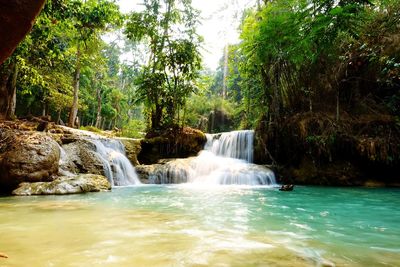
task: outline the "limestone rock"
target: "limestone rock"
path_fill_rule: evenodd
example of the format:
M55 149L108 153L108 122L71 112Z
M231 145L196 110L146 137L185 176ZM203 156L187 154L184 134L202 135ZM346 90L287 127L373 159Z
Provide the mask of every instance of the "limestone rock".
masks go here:
M76 194L90 192L97 192L110 190L111 186L106 177L101 175L89 174L76 175L78 176L68 177L64 176L60 177L55 180L51 182L22 183L11 194L21 196L38 195L53 195Z
M12 188L23 182L32 182L49 181L53 180L52 176L56 174L58 170L58 166L60 155L59 145L50 137L44 133L32 132L6 131L8 132L2 134L3 137L9 141L2 145L0 152L0 185L7 188Z

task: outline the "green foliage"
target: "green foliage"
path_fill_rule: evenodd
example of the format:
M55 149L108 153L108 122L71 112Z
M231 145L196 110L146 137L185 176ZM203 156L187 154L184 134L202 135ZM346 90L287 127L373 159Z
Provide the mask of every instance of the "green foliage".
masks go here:
M145 134L146 126L146 124L141 120L130 120L128 124L124 126L123 130L122 131L121 136L131 138L143 138Z
M316 108L334 111L339 115L339 107L345 104L350 108L356 105L350 103L356 99L352 95L360 96L362 81L369 80L371 85L375 82L374 88L367 90L375 90L373 94L381 94L376 88L393 88L399 86L398 73L398 50L394 45L399 29L399 4L394 1L376 1L373 7L369 1L315 1L292 0L288 1L270 1L257 10L247 10L241 28L241 42L235 64L238 68L240 91L244 98L242 109L244 116L243 124L253 125L258 117L266 117L272 122L279 122L286 114L299 111L312 111ZM382 32L390 41L390 49L382 40ZM394 98L390 97L392 104Z
M84 130L92 132L99 134L103 133L102 132L102 130L97 128L93 126L82 126L78 129L83 130Z

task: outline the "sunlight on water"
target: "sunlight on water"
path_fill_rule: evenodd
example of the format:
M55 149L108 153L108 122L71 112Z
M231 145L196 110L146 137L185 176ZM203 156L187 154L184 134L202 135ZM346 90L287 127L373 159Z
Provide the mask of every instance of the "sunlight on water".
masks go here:
M145 186L116 189L112 192L69 196L25 197L10 197L0 198L0 252L9 255L8 259L0 258L0 266L238 266L397 266L400 261L400 191L392 189L345 189L298 187L291 193L278 191L272 188L255 188L232 186L200 188L182 185L178 186Z

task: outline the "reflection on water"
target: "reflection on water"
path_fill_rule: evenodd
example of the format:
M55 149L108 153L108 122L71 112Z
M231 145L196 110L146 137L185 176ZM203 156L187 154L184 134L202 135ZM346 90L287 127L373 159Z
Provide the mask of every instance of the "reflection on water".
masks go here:
M112 192L69 196L26 197L0 198L0 251L8 255L8 259L0 258L0 266L238 266L397 266L400 261L400 197L400 191L387 189L343 189L300 187L290 193L263 188L230 187L198 188L185 186L146 186L116 189Z

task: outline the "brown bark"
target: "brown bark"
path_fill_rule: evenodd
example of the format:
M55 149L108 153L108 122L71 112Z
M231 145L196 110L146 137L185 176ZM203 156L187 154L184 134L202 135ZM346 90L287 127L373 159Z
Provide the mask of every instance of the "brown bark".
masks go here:
M75 123L78 110L78 99L79 93L80 77L81 65L80 61L81 53L79 44L77 50L76 54L77 58L76 61L76 65L73 82L74 93L73 98L73 102L70 111L68 122L68 126L72 127L76 127Z
M162 106L158 104L155 105L155 110L153 110L152 115L151 121L152 125L152 129L159 129L161 125L162 113Z
M12 81L9 80L13 78L12 76L13 72L15 69L15 63L10 63L9 65L3 66L0 69L0 119L4 119L8 117L9 111L12 106L13 99L14 95L12 91Z
M0 47L0 64L2 64L12 53L19 43L31 29L37 16L45 3L45 0L0 0L0 34L1 38Z
M9 107L7 111L7 118L11 118L15 117L16 103L16 91L17 79L19 71L18 64L15 64L11 82L11 86L10 99Z

